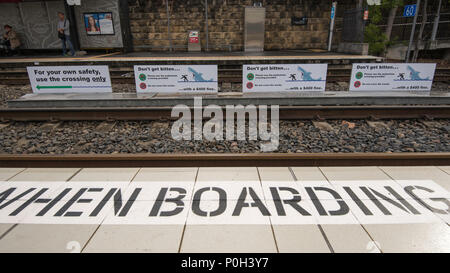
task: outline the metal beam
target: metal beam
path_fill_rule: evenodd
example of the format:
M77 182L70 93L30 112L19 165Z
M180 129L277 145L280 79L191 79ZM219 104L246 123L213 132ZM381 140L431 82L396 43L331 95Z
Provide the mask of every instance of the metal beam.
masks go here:
M173 50L172 43L171 35L170 24L170 19L169 6L168 1L170 0L166 0L166 11L167 19L168 33L169 47L169 51L172 51Z
M417 0L416 7L416 12L413 21L413 23L410 38L406 55L405 62L408 63L410 58L410 54L414 38L415 29L417 21L417 18L420 10L420 6L421 0Z
M74 6L68 5L66 0L64 3L66 13L66 17L65 17L70 23L70 37L73 47L75 51L79 51L80 49L79 35L77 25L77 21L76 19Z
M131 52L133 49L133 40L131 32L130 20L129 13L129 5L127 0L119 0L119 16L122 33L121 32L123 43L123 51L126 52Z
M442 0L439 0L438 9L435 18L432 31L431 41L435 41L436 39L437 32L440 19L440 15L441 11Z
M248 154L120 154L104 155L98 154L82 155L20 155L14 154L8 155L4 154L0 155L0 167L10 168L14 167L29 168L62 168L75 167L79 168L86 167L256 167L309 166L444 166L449 164L450 158L450 153L394 153L390 154L382 153L317 153L313 154L309 153L300 154Z
M335 0L332 4L331 18L330 25L329 36L328 47L328 51L331 51L332 46L332 42L334 29L336 13L337 3Z
M209 39L208 22L208 0L205 0L205 33L206 47L206 51L209 51Z
M9 108L0 110L0 121L77 121L132 120L173 120L178 119L171 116L172 107L166 106L160 106L156 107L78 107L45 109L43 108ZM279 111L279 120L302 120L317 119L317 118L330 120L343 119L366 119L370 118L383 119L415 119L427 117L430 118L450 118L450 106L433 105L419 106L380 105L376 106L280 106ZM193 110L191 106L191 114Z

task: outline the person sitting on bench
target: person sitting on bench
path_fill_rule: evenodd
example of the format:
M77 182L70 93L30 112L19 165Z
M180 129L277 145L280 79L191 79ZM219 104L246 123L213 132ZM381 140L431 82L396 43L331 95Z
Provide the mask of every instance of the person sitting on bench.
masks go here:
M8 56L14 55L18 55L18 51L17 51L21 44L20 40L17 34L12 28L12 26L8 25L4 25L5 32L3 35L3 39L2 43L6 48L6 52Z

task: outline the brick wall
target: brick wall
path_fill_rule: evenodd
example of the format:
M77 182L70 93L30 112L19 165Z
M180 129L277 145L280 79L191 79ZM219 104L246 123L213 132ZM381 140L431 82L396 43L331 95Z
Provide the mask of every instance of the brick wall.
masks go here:
M322 0L263 0L266 9L265 38L265 50L317 49L326 49L330 12L330 1ZM252 4L253 0L209 0L209 26L209 44L211 50L225 50L224 46L231 46L234 51L244 50L244 7ZM166 7L163 0L150 1L130 0L130 22L135 50L167 50L169 43L167 32L167 20ZM176 47L187 45L188 30L200 30L202 47L205 48L205 33L204 8L202 0L169 0L172 44ZM291 26L291 16L301 17L306 15L309 20L307 26ZM184 47L178 50L186 50Z

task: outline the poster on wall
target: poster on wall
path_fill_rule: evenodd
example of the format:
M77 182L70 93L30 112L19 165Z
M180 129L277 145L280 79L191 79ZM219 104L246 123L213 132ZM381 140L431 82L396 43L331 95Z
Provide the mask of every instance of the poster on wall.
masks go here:
M162 93L214 93L218 92L218 78L217 65L152 65L148 66L136 65L134 69L136 88L137 93L155 92Z
M243 65L243 92L274 92L281 91L306 92L310 91L317 92L321 92L325 91L327 71L327 64L273 64L269 65Z
M110 12L106 13L98 13L99 23L100 27L100 31L102 35L114 35L114 28L113 24L112 13Z
M432 86L436 65L437 64L423 63L387 63L383 64L369 63L362 63L358 64L353 64L350 86L350 91L430 91Z
M112 14L111 12L101 13L102 12L98 12L94 13L84 13L84 17L85 27L87 35L115 35L114 28Z

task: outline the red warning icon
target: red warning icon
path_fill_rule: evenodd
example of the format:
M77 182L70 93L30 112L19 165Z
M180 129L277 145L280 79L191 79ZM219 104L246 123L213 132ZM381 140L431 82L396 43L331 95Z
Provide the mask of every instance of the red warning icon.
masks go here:
M247 86L248 89L252 89L254 86L252 82L248 82L246 86Z
M359 88L361 86L361 82L359 81L355 81L354 86L355 88Z
M142 83L139 85L141 89L146 89L147 85L144 83Z

